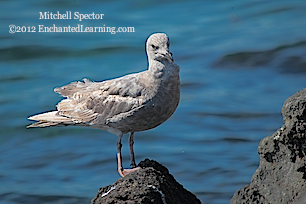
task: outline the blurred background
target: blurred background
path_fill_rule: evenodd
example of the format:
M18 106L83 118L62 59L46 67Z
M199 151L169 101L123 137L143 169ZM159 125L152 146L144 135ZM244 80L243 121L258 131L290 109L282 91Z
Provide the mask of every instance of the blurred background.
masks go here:
M36 0L24 1L0 1L0 177L0 203L12 204L23 203L89 203L99 188L113 183L119 178L116 162L116 137L105 131L78 127L26 129L26 125L31 124L26 118L31 115L55 109L55 104L63 98L53 92L54 88L86 77L91 80L100 81L147 69L147 60L145 52L145 42L148 36L154 32L166 32L171 40L170 50L173 54L175 62L181 67L181 100L177 110L169 120L155 129L135 134L135 143L134 148L137 162L148 158L156 160L164 165L184 187L195 194L203 203L219 204L228 203L236 190L249 183L259 163L257 148L260 140L276 131L283 124L281 112L282 105L287 98L305 87L306 69L306 4L305 0L295 1L240 0L170 1L98 1L70 0L64 1L54 0L40 1ZM38 32L38 25L51 26L77 26L134 27L134 33L56 33L30 32L9 34L11 24L18 26L35 26ZM104 14L103 20L40 20L38 12L64 13L68 11L86 14ZM129 153L126 135L123 142L124 167L129 167Z

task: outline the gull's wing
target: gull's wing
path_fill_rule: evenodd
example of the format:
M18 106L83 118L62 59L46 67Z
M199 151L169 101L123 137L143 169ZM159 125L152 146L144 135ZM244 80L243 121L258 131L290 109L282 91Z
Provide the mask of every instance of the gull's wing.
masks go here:
M114 79L101 82L92 82L86 79L82 82L78 81L62 87L56 88L54 91L67 98L59 102L57 106L59 116L60 115L69 118L75 123L89 123L92 125L104 125L98 123L106 123L106 120L121 113L126 113L132 110L140 107L146 102L145 95L147 91L143 84L139 79L140 72L136 74L133 74Z

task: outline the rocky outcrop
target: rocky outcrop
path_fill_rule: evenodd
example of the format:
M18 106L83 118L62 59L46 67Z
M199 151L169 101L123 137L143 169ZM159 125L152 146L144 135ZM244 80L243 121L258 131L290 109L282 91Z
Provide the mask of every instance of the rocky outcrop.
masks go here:
M178 183L170 173L169 175L168 169L155 161L147 159L139 163L139 165L142 169L127 175L127 176L120 178L113 184L99 189L97 195L92 199L91 204L132 204L136 203L143 204L148 204L152 203L157 204L197 204L202 203L192 193L183 188L183 186Z
M297 202L301 203L305 197L301 196L305 193L306 187L306 158L305 160L306 148L306 88L286 100L283 106L282 110L284 125L273 134L261 140L258 148L258 152L260 156L260 165L252 177L250 185L245 186L239 190L237 190L231 200L231 204L248 204L252 203L261 204L284 204Z

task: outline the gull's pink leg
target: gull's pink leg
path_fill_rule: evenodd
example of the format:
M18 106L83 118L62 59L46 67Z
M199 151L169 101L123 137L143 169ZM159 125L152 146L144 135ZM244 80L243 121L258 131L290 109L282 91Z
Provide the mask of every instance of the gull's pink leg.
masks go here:
M133 146L134 142L133 138L134 134L134 132L131 132L129 137L129 141L130 155L131 164L130 164L132 169L125 169L124 171L128 172L127 173L127 174L132 172L137 171L141 169L140 167L136 167L135 159L134 154Z
M133 133L131 133L129 140L130 151L131 157L131 163L132 169L123 169L122 162L121 150L122 146L121 141L123 134L119 135L118 138L116 145L117 146L117 150L118 168L118 172L121 176L122 177L126 176L126 175L135 171L137 171L141 169L140 167L135 168L136 166L134 157L133 146ZM133 167L134 164L134 169Z
M118 137L116 144L117 149L117 153L118 169L118 173L122 176L120 177L124 177L122 163L121 149L122 147L121 141L123 134L120 134Z
M129 138L129 142L130 154L130 158L131 162L130 164L132 169L135 168L136 168L136 166L134 154L133 148L134 140L133 141L134 132L131 132Z

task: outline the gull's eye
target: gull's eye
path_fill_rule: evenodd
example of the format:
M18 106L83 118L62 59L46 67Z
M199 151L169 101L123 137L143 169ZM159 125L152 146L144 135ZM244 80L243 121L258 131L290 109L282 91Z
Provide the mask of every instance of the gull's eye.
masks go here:
M170 46L170 42L168 41L167 43L167 47L169 47Z
M159 47L152 44L151 45L153 49L158 49Z

